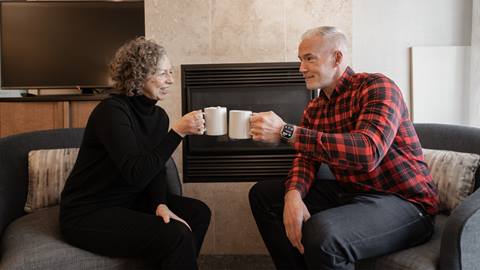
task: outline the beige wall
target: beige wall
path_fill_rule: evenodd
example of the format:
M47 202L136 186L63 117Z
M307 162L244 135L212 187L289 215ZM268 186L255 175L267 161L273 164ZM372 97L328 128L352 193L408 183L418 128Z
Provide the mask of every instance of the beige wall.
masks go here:
M352 0L179 0L147 0L145 4L146 36L154 39L166 47L174 68L176 82L168 99L159 104L167 110L172 122L178 120L181 114L180 64L297 61L297 45L300 35L307 29L322 25L334 25L343 30L350 39L352 30ZM187 183L183 185L185 195L202 200L208 204L212 211L212 219L202 251L205 254L265 254L266 250L257 230L248 205L248 190L254 183L205 183L197 184ZM174 157L181 171L181 146L174 155Z

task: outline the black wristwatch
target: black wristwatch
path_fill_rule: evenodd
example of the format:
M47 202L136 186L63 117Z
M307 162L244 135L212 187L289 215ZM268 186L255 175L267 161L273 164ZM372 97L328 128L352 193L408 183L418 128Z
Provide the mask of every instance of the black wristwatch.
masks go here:
M281 141L288 143L291 138L293 137L295 129L294 125L286 124L282 127L280 134Z

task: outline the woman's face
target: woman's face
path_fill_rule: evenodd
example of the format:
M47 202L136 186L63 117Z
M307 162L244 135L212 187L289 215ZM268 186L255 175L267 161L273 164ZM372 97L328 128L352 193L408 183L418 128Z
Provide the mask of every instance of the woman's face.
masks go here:
M169 92L168 88L174 83L173 77L172 66L167 56L164 56L159 62L156 72L148 77L147 77L146 81L144 85L143 94L147 97L154 100L164 100Z

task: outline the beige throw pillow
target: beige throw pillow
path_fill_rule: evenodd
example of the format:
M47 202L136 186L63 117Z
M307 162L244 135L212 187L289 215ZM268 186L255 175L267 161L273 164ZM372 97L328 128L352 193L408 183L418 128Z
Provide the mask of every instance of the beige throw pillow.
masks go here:
M437 187L439 192L440 208L442 210L450 211L457 207L461 201L471 194L473 190L475 182L475 173L479 165L480 159L480 155L475 154L441 150L423 149L425 160L430 170L433 180Z
M66 180L74 166L79 150L78 148L68 148L64 149L50 149L30 151L28 157L29 180L27 200L24 209L28 213L34 212L35 210L58 204L60 200L60 194L63 189Z

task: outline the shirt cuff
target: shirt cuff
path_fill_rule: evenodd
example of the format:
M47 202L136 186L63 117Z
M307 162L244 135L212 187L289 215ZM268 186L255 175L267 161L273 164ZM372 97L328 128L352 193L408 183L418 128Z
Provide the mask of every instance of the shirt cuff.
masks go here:
M295 135L293 145L294 149L298 152L308 152L312 153L315 152L316 146L320 140L323 134L323 132L318 131L297 126L295 131Z
M287 181L285 185L285 194L289 191L293 190L297 190L300 194L302 198L304 198L306 194L305 189L300 183L295 183L295 184L289 181Z
M174 139L178 140L179 142L182 141L184 137L183 137L174 130L172 129L170 129L169 134L170 135L172 135Z

